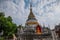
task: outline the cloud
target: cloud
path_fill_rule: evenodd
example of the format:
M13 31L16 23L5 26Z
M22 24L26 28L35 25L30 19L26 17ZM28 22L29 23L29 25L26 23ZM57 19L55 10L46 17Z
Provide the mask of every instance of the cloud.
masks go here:
M20 24L24 24L26 19L27 19L28 12L29 12L28 8L26 9L24 8L25 4L24 0L17 0L17 1L15 0L15 3L14 0L12 1L8 1L10 0L6 1L8 0L0 2L1 7L0 5L0 11L6 12L5 13L6 16L11 16L13 18L13 22L14 22L19 25ZM17 5L18 1L20 3Z
M43 25L43 22L47 27L48 23L50 25L52 29L54 28L55 24L56 24L60 23L60 18L59 20L60 14L58 13L60 13L59 9L60 11L60 1L58 0L41 0L39 1L39 0L35 2L39 2L37 3L36 4L34 8L33 6L33 12L35 13L36 17L41 25ZM52 28L52 27L53 27L53 28Z
M36 16L36 18L41 25L43 25L43 22L47 27L48 25L49 24L51 28L53 27L54 29L54 25L60 23L60 18L59 20L60 14L60 10L59 12L60 8L60 0L32 0L32 6L34 7L32 7L34 15ZM19 25L19 24L23 24L24 25L26 21L29 14L29 5L31 4L29 4L31 0L0 0L0 6L1 4L0 9L0 11L6 12L5 13L6 16L11 16L13 18L13 22L14 22Z

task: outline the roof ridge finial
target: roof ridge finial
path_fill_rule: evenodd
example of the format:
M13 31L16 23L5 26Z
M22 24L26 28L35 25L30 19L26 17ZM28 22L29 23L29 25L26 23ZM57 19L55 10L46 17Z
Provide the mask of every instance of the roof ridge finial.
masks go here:
M32 0L30 2L30 11L32 11Z
M30 13L28 17L29 18L35 18L35 17L32 11L32 0L30 3Z

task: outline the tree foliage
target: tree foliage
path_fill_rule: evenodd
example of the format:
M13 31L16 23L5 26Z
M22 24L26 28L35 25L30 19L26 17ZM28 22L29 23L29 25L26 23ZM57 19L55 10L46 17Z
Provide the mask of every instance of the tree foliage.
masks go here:
M12 35L16 32L17 26L16 24L12 22L12 18L10 16L6 17L5 17L4 13L1 12L0 15L0 33L3 29L3 35L6 36L14 36Z
M4 37L0 37L0 40L4 40Z
M0 12L0 17L3 16L4 16L6 15L2 12Z

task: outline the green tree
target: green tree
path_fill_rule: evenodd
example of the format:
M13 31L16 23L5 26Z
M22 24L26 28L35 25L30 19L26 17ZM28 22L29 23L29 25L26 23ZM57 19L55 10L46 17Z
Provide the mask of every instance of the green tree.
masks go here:
M3 16L4 16L6 15L2 12L0 12L0 17Z
M12 18L10 16L6 17L5 18L4 13L0 13L0 30L3 30L3 34L4 36L13 37L13 34L15 34L17 29L17 25L16 24L12 22Z
M0 37L0 40L4 40L4 37Z
M8 21L12 22L12 20L11 16L9 16L7 17Z

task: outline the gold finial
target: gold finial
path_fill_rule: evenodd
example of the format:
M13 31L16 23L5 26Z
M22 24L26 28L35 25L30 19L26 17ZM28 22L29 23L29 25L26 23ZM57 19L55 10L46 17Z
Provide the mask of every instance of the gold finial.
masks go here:
M30 5L30 10L32 13L32 0L31 0Z
M30 3L30 13L28 17L29 18L34 18L35 17L32 11L32 3Z

